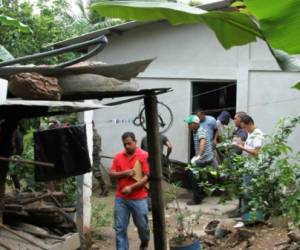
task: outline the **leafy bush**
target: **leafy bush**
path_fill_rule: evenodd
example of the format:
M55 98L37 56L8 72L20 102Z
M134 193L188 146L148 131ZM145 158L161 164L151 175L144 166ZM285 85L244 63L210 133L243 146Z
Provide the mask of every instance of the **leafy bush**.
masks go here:
M274 216L282 215L291 218L296 224L300 225L300 152L294 152L288 144L288 139L296 127L300 122L300 115L299 117L280 119L274 133L266 137L266 142L257 157L245 157L236 154L234 146L228 140L220 145L223 151L225 157L223 162L218 168L210 167L200 169L190 166L189 167L194 173L200 175L200 179L204 180L209 175L213 175L219 177L222 181L218 184L211 184L206 181L199 183L209 193L219 188L225 192L220 201L224 201L241 196L244 192L250 198L248 205L251 210L260 210L269 215ZM251 176L251 181L246 185L242 185L242 181L245 176Z
M92 227L94 228L98 228L98 229L104 226L108 226L112 225L113 218L113 214L112 210L105 210L107 209L107 205L103 203L99 202L98 204L92 207Z

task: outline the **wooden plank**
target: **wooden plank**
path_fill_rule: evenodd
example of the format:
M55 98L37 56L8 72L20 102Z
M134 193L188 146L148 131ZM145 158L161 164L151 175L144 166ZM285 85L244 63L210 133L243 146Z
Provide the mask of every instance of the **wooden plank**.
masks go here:
M79 248L80 246L80 244L79 233L73 233L64 236L65 241L63 242L58 243L51 246L52 247L48 249L50 250L75 250Z
M68 234L63 236L64 241L59 240L55 239L42 239L26 232L19 231L19 235L20 234L31 239L31 240L36 242L38 246L33 245L30 243L14 235L9 232L4 230L0 230L0 241L14 250L22 248L23 249L37 250L41 250L41 247L50 250L77 250L80 246L79 238L79 234L77 233L70 233Z
M43 162L39 161L27 160L21 159L17 159L6 157L4 157L0 156L0 161L16 162L21 163L36 165L48 167L53 167L51 168L55 167L55 164L51 163Z
M48 249L41 246L31 239L30 239L27 237L21 234L20 234L17 232L2 224L0 224L0 228L1 228L7 231L16 236L17 236L22 239L30 243L35 246L37 246L44 250L48 250Z

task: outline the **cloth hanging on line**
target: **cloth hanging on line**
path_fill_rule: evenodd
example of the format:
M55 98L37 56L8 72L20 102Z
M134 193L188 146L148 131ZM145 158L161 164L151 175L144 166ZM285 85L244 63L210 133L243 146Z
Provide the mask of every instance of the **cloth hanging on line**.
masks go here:
M34 132L34 143L35 141L34 149L35 159L38 161L50 162L55 164L54 168L39 166L35 166L35 177L36 181L50 181L84 174L91 171L91 166L87 144L86 129L85 125L78 125L62 128L58 128Z

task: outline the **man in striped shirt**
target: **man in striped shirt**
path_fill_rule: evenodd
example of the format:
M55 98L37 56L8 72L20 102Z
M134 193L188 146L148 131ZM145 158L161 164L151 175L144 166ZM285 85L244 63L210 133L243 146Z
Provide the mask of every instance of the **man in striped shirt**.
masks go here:
M214 155L213 156L212 144L207 131L200 126L200 122L199 118L195 115L190 115L184 120L188 125L189 129L193 130L193 136L195 155L190 162L196 167L202 168L213 163ZM205 194L203 188L198 184L199 180L196 176L191 173L192 180L193 198L192 200L187 202L187 205L193 205L200 204L204 198Z

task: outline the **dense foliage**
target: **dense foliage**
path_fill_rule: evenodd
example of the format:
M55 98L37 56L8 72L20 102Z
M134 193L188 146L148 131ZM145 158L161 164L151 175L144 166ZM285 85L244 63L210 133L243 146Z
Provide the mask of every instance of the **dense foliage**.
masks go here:
M18 4L6 4L0 9L0 13L4 13L9 16L13 17L28 25L31 28L32 32L27 34L21 33L17 30L9 27L2 27L1 30L0 42L14 57L18 57L43 51L45 46L48 44L62 40L72 35L73 30L68 28L68 26L72 21L65 11L68 5L66 0L55 0L52 5L48 5L43 1L38 1L36 7L28 1ZM45 61L47 63L54 63L59 61L59 57L54 59Z
M211 167L200 169L190 166L193 172L199 175L201 180L207 180L208 176L218 177L221 181L217 184L212 184L207 181L199 183L210 193L216 189L224 191L223 202L234 197L240 197L246 193L250 200L248 206L252 211L261 210L267 215L277 216L282 215L291 218L296 224L300 224L300 152L294 152L288 144L288 139L294 130L296 125L300 124L300 117L295 117L280 120L273 134L267 136L266 142L262 148L260 154L256 157L246 157L236 154L234 146L228 141L222 143L218 148L222 148L225 158L221 165L217 168ZM241 184L245 176L251 177L251 181L246 185Z
M28 33L21 33L19 29L12 28L11 26L0 26L0 45L4 46L15 58L40 52L45 51L46 47L56 42L65 40L72 37L78 36L91 31L114 25L122 21L114 19L109 19L97 16L91 12L86 12L86 7L82 6L82 13L79 17L72 14L71 8L67 0L55 0L50 3L48 1L38 0L36 5L27 0L20 3L12 3L14 4L5 3L0 9L0 15L3 14L14 18L29 26L32 32ZM38 59L32 62L36 64L53 64L72 59L76 57L76 53L69 53L42 60ZM90 1L91 3L96 1Z

